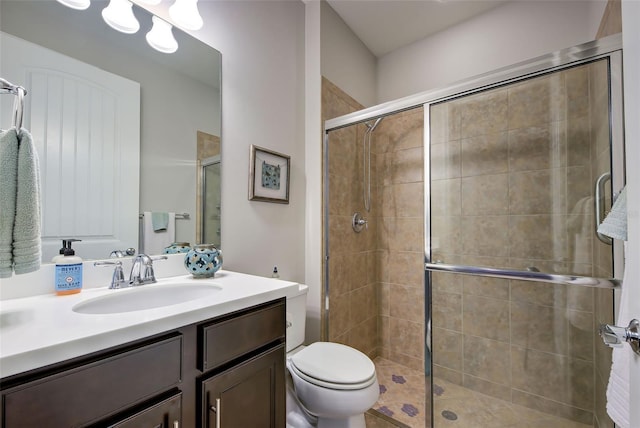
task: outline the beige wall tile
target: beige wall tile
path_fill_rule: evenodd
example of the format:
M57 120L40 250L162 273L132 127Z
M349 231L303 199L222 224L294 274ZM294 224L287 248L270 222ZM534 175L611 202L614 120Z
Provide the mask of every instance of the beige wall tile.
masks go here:
M381 212L384 217L422 217L424 212L424 186L423 182L399 184L382 187L379 191L382 207Z
M375 357L375 353L377 349L378 345L377 317L373 316L365 321L353 327L349 332L347 345L351 346L357 349L371 357Z
M498 89L489 91L460 100L459 105L461 121L461 138L467 138L480 135L493 134L507 129L508 99L508 92L504 89Z
M594 345L593 336L594 327L592 313L562 309L524 303L512 302L511 309L511 343L523 347L563 355L586 360L593 360Z
M432 334L433 363L443 367L458 371L462 371L463 367L462 342L462 334L458 332L447 330L440 328L433 328Z
M431 182L431 193L430 197L431 215L446 216L457 216L461 215L461 181L458 177L457 179L435 180Z
M448 382L458 385L462 385L463 381L462 379L463 377L462 372L449 369L445 367L434 364L433 369L434 384L438 385L437 384L438 380L442 379Z
M517 258L552 259L564 259L568 253L566 216L558 215L522 215L520 216L511 216L509 220L508 228L509 256Z
M463 177L502 173L508 171L508 135L506 131L495 134L487 134L461 140L461 173Z
M486 395L510 402L511 400L511 390L508 386L488 381L465 373L463 376L463 385L468 388ZM495 414L499 412L499 408L491 411ZM486 403L486 399L482 401Z
M431 216L431 231L432 251L437 254L457 255L462 253L461 224L461 217L443 216ZM442 258L446 263L446 258L442 257Z
M496 257L507 257L509 254L509 238L510 240L509 228L506 227L508 223L508 216L492 216L462 217L461 224L462 250L464 254L475 255L492 255Z
M509 170L514 171L535 170L562 167L566 165L566 129L561 121L552 123L522 128L510 128L508 136L509 154Z
M503 174L487 175L462 178L461 186L462 196L462 215L501 215L509 213L509 174Z
M373 317L375 318L377 314L377 291L374 283L357 289L350 293L350 325L354 325L359 324L365 321L369 318Z
M465 376L470 375L494 383L502 385L510 385L511 379L511 374L509 370L510 364L510 344L473 336L465 333L463 338L464 360L464 370Z
M590 411L562 404L552 400L539 396L533 395L513 388L512 393L512 401L517 404L546 413L573 420L582 424L593 425L593 413ZM546 424L543 426L551 426Z
M424 355L424 325L421 323L390 317L389 322L390 344L390 348L392 352L400 352L405 355L418 359L422 359Z
M572 118L564 124L560 123L559 126L566 126L567 140L567 166L578 166L589 165L591 161L591 148L590 123L589 118L581 117L579 118Z
M463 332L467 335L471 335L503 342L509 342L510 338L509 314L510 308L508 300L502 300L470 295L463 295Z
M393 252L389 254L389 281L396 284L400 284L423 290L424 284L424 252Z
M530 79L521 84L512 85L508 90L509 109L508 114L508 129L517 129L549 122L563 120L566 116L566 94L564 82L564 74L556 73L547 76Z
M436 294L439 293L445 293L462 294L463 286L463 277L464 276L450 273L436 272L431 272L432 289L432 293Z
M425 314L425 302L424 289L393 284L390 287L389 301L390 300L390 317L403 319L419 323L424 324Z
M432 325L451 330L462 331L462 297L460 294L442 293L435 293L434 291L432 298Z
M586 287L543 283L511 280L511 298L513 301L522 302L589 312L593 312L594 308L594 289Z
M459 141L449 141L449 142L431 145L430 150L430 174L432 180L436 180L454 178L459 178L461 175L461 145Z
M465 294L489 297L499 299L509 300L510 295L509 292L509 285L508 280L493 278L468 275L462 276L463 288Z
M564 168L555 168L533 171L516 172L509 175L509 187L508 191L509 205L509 213L516 215L537 214L564 214L567 210L567 170Z
M593 409L593 399L594 383L593 372L594 368L592 362L570 358L563 356L512 346L511 350L513 387L521 391L540 396L568 405L588 409Z

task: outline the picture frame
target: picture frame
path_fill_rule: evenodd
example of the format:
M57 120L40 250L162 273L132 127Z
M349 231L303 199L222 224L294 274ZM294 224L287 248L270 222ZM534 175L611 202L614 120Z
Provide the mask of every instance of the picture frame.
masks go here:
M249 191L249 200L287 204L289 203L290 174L290 156L261 147L255 145L251 145L250 152Z

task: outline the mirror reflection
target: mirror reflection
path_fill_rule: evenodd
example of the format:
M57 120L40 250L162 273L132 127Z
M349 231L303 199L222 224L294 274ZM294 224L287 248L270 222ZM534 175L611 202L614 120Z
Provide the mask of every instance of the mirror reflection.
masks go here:
M48 262L58 251L62 237L82 239L74 244L77 254L85 259L109 257L111 251L132 248L152 254L161 252L170 236L170 241L220 245L220 174L221 156L220 125L221 108L220 85L221 56L219 52L178 29L172 29L179 48L174 54L157 52L146 43L145 36L152 26L151 14L137 6L133 8L141 29L134 35L120 33L107 26L100 14L109 2L96 0L84 11L72 10L54 1L4 1L0 3L1 51L0 76L27 88L24 127L32 133L41 162L43 262ZM11 122L12 99L1 99L0 126L8 127ZM160 230L145 234L144 228Z

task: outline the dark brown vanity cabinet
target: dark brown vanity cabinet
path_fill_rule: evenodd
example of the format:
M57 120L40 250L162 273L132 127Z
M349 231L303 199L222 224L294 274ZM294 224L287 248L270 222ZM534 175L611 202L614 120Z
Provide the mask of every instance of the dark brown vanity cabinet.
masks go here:
M285 321L284 303L266 306L248 313L200 326L199 337L202 343L199 366L206 374L200 381L199 400L202 404L201 425L208 428L242 427L261 428L271 428L284 427L286 419L285 371L285 344L283 338ZM234 345L221 350L219 343L230 343Z
M221 427L279 427L285 425L284 347L285 335L285 299L271 302L89 355L2 379L1 386L0 424L1 428L92 427L142 428L188 428L200 426L216 426L215 413L210 408L219 402ZM256 415L255 423L238 425L232 417L237 412Z

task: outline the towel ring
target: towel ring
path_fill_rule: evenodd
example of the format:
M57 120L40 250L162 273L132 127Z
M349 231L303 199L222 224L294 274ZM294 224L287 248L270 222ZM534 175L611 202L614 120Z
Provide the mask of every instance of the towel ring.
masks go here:
M16 96L14 100L13 124L16 128L17 132L22 128L24 108L24 102L25 90L21 87L16 87Z

